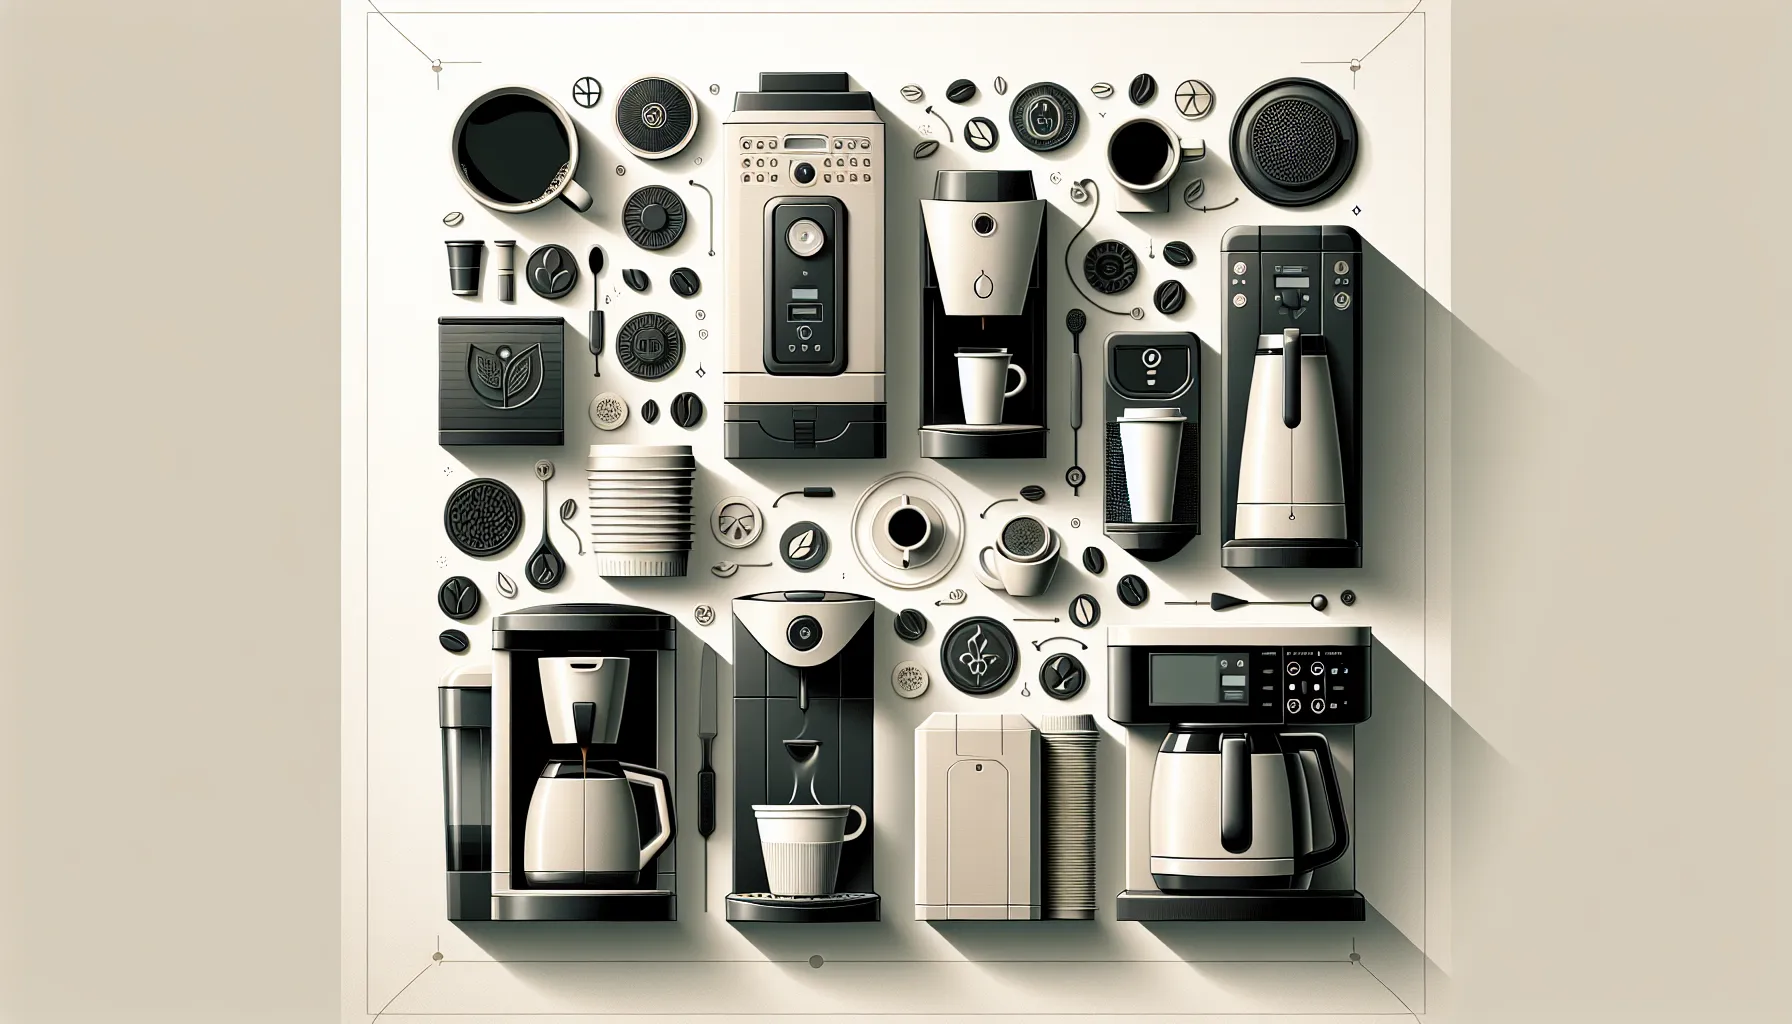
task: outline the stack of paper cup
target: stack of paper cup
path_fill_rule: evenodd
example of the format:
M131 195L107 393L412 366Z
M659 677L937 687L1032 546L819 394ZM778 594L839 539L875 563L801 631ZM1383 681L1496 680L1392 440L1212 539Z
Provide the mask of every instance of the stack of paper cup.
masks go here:
M608 577L666 577L686 575L693 534L692 493L695 463L690 445L591 445L588 460L588 489L591 548L597 559L599 574Z
M1044 811L1043 832L1044 906L1046 919L1093 919L1096 905L1095 881L1096 827L1095 810L1097 749L1099 733L1092 715L1044 715L1040 721L1044 758Z
M1116 421L1119 426L1131 518L1133 523L1167 523L1173 520L1177 479L1181 456L1182 437L1186 419L1176 407L1127 408Z

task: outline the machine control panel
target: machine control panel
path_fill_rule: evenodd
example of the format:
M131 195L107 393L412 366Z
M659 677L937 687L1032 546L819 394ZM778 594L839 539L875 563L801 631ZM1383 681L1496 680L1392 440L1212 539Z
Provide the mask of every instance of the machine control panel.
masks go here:
M1109 715L1116 723L1140 724L1305 726L1360 723L1370 716L1369 644L1365 643L1262 644L1177 642L1197 639L1201 628L1145 627L1110 631L1131 634L1156 634L1133 638L1144 642L1116 643L1109 639Z
M1177 339L1194 336L1169 334L1146 341L1118 341L1109 348L1110 375L1114 390L1124 397L1142 400L1169 400L1183 395L1193 382L1194 349L1192 343Z
M843 203L828 196L809 199L785 198L771 201L766 210L765 368L770 373L784 375L832 375L845 371L845 253L846 211Z

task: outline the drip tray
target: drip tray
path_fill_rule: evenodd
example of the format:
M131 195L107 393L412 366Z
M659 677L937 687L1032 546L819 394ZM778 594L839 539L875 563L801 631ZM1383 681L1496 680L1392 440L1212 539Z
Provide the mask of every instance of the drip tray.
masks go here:
M1166 893L1155 890L1125 890L1117 898L1116 919L1124 921L1364 921L1366 900L1355 890L1317 890L1260 892Z
M677 919L675 894L668 890L563 891L545 891L538 892L514 892L494 895L491 900L493 921L673 921Z
M768 893L738 893L727 896L725 901L726 919L731 922L750 923L828 923L875 922L880 920L881 897L874 893L840 893L824 896L779 896Z

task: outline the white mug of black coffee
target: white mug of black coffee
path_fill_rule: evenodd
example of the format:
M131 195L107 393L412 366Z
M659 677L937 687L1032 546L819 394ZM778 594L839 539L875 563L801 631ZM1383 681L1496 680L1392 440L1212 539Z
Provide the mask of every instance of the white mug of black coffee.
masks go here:
M1182 163L1199 159L1205 156L1204 142L1183 140L1159 120L1141 116L1128 121L1118 127L1110 137L1107 149L1107 162L1111 175L1132 196L1122 195L1120 208L1128 212L1161 212L1167 208L1167 193L1159 194L1172 179ZM1127 206L1128 198L1139 205Z
M519 213L534 210L561 199L582 213L590 209L593 197L573 179L578 165L579 147L576 127L564 110L551 99L529 88L512 86L491 90L469 104L458 120L451 141L451 154L459 181L478 202L498 212Z

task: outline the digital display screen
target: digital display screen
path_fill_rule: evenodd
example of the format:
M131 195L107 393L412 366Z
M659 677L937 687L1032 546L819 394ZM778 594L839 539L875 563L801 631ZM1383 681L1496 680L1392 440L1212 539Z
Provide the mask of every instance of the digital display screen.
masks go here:
M1275 278L1275 287L1279 288L1304 288L1309 287L1310 281L1309 277L1287 277L1279 276Z
M1247 690L1246 656L1242 654L1216 654L1154 653L1149 656L1149 699L1152 704L1168 706L1197 706L1244 705L1248 703Z
M822 151L828 149L828 142L825 136L785 136L782 142L782 149L796 151Z
M820 290L817 288L792 288L790 291L790 299L798 301L816 301L820 299Z

